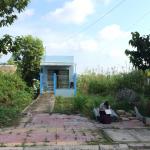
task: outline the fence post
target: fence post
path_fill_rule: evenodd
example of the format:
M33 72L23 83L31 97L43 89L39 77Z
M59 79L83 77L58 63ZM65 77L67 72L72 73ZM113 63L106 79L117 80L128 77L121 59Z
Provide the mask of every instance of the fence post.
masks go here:
M56 83L57 85L56 77L56 73L54 73L53 76L54 90L54 94L56 97Z
M74 96L76 96L77 90L77 77L75 72L74 77Z
M40 73L40 95L42 95L43 91L43 75L44 74Z

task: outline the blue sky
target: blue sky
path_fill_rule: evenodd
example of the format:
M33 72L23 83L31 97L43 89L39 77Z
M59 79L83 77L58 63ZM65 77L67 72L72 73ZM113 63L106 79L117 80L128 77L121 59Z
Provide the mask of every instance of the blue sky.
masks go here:
M105 14L119 3L122 0L31 0L31 2L23 13L20 14L18 19L13 25L8 27L4 27L0 29L0 37L4 34L10 34L14 36L21 35L26 35L30 34L38 37L43 40L44 46L46 49L46 55L72 55L75 57L75 61L77 65L77 69L78 73L84 72L87 68L101 70L102 67L105 71L114 66L120 68L129 64L129 61L127 57L124 53L125 49L130 48L128 42L131 37L130 33L136 31L140 32L140 35L149 34L150 28L150 0L125 0L117 7L110 13L101 19L95 24L94 23ZM10 56L3 56L0 61L2 62L7 60Z

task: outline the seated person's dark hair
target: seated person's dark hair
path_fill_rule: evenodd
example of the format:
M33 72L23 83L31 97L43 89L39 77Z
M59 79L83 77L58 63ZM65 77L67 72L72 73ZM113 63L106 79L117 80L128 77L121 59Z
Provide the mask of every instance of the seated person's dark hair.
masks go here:
M104 104L107 110L108 108L109 110L109 105L108 101L105 101Z

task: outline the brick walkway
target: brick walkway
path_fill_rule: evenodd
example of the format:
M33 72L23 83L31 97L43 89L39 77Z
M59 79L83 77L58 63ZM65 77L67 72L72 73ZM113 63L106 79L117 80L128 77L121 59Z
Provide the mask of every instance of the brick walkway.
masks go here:
M38 99L38 101L29 108L27 114L21 120L19 126L15 127L1 129L0 132L0 145L3 146L12 146L33 145L69 145L88 144L105 143L106 141L103 137L101 130L97 127L98 123L94 123L85 118L78 115L69 115L53 114L51 115L48 113L51 102L50 96L46 95L44 95Z
M100 130L94 125L96 124L89 121L89 120L83 117L76 115L77 116L69 115L71 116L55 114L51 115L47 113L41 113L39 114L35 114L29 122L25 124L25 126L21 128L21 127L14 128L8 129L3 129L0 133L0 142L1 144L10 145L20 145L24 144L31 145L61 145L68 144L66 145L74 144L72 145L80 144L101 143L106 142L102 135Z

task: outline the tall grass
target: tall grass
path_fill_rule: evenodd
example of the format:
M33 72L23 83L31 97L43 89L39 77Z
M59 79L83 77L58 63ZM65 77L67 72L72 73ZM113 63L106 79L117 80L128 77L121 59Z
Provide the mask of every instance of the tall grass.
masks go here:
M114 109L123 109L128 110L132 108L128 101L117 101L116 99L116 95L118 92L119 91L123 89L129 89L135 92L141 100L139 102L139 106L138 106L141 112L144 112L142 113L150 116L150 110L149 112L150 104L150 86L147 81L147 77L145 75L142 71L134 70L130 71L132 72L126 72L115 74L116 73L104 74L100 73L96 73L93 71L83 74L78 77L78 93L81 95L85 95L89 97L93 96L93 100L95 96L99 96L99 100L96 102L100 104L101 100L100 101L101 97L105 98L103 99L104 101L106 96L107 100L110 100L110 103ZM91 104L88 103L89 107L90 110L93 104L94 106L94 101L90 101Z
M80 75L78 79L78 90L80 93L89 94L110 95L114 94L120 89L127 88L132 89L136 92L144 93L145 81L145 77L143 72L139 71L133 71L129 73L112 74L108 75L92 73ZM148 89L149 85L147 88Z

